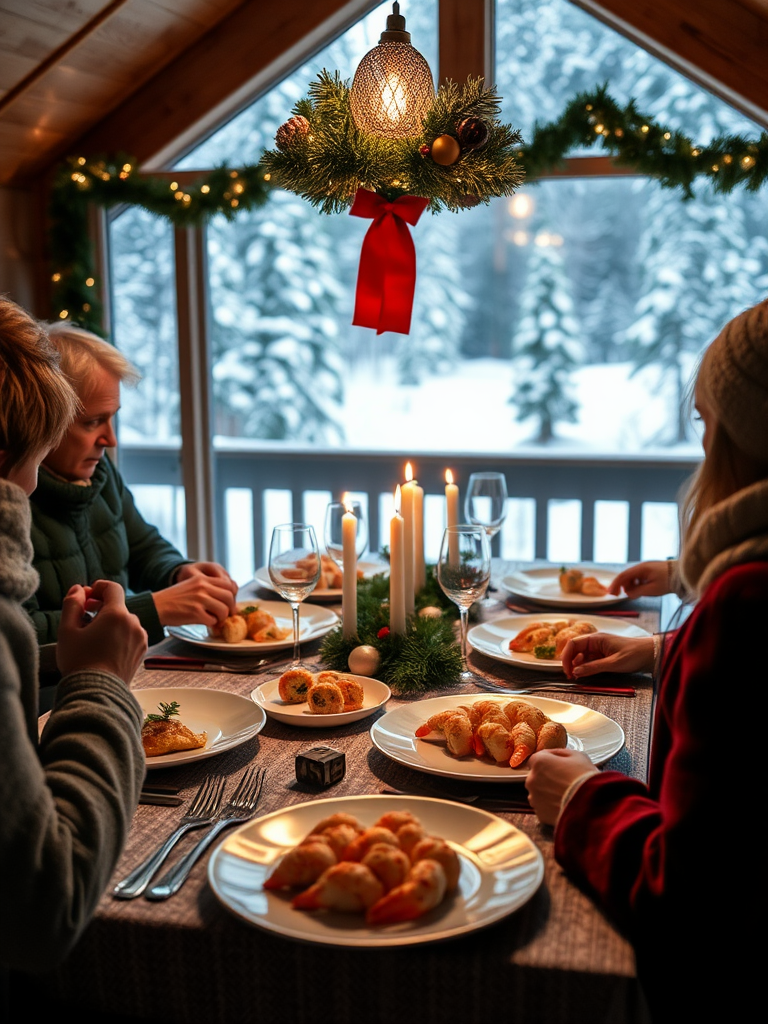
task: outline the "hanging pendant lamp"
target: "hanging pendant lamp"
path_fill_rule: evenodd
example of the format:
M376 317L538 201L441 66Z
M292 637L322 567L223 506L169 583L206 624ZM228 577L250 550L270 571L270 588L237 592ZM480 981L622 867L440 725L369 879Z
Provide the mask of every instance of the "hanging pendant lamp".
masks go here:
M353 119L358 129L372 135L388 139L397 139L415 137L421 134L423 121L434 100L435 94L432 76L427 60L410 44L411 34L405 30L405 18L399 14L399 2L393 2L393 14L388 16L386 30L382 32L379 43L363 57L356 71L350 93L350 103Z

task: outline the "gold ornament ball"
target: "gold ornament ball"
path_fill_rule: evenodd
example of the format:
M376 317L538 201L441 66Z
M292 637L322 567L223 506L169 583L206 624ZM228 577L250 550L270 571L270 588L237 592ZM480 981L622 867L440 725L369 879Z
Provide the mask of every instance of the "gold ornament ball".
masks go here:
M442 166L449 166L453 164L458 160L461 153L460 145L456 139L449 135L441 135L435 139L431 146L431 158L438 164Z
M353 649L348 656L348 665L350 670L353 674L372 677L378 669L380 664L380 655L377 649L370 645L362 645Z

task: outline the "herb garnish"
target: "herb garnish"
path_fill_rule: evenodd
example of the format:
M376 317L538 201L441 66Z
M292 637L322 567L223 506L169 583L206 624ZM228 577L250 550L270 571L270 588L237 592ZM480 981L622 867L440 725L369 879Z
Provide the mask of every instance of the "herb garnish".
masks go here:
M144 725L154 721L164 721L169 719L173 716L179 714L180 706L178 702L174 701L169 704L160 702L158 706L163 714L151 714L147 715L144 721Z

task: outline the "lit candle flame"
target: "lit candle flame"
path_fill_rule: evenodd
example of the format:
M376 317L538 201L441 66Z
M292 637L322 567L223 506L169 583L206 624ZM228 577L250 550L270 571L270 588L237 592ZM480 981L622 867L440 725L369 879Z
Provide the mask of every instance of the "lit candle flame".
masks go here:
M407 462L405 469L405 478L407 482L413 481L413 472L412 467L410 462Z
M398 76L390 73L385 80L380 95L381 106L386 117L393 123L398 123L405 114L408 102L406 91Z
M345 492L341 500L346 512L354 514L354 511L350 494L347 492Z
M396 488L395 495L394 503L395 509L395 514L398 515L400 514L401 504L401 489L399 483Z
M450 469L447 469L445 473L445 479L447 484L453 484L454 480L452 472Z

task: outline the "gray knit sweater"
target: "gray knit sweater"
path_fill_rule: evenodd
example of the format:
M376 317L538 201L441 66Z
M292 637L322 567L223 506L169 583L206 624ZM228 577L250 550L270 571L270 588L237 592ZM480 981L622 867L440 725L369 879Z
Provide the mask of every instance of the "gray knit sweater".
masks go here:
M0 478L0 908L0 980L4 989L9 967L27 971L50 970L67 955L88 922L118 860L134 813L146 767L140 736L142 716L138 703L121 680L104 672L77 672L62 678L54 707L38 743L37 698L38 647L34 627L20 604L37 589L37 574L31 566L30 513L27 497L18 486Z

